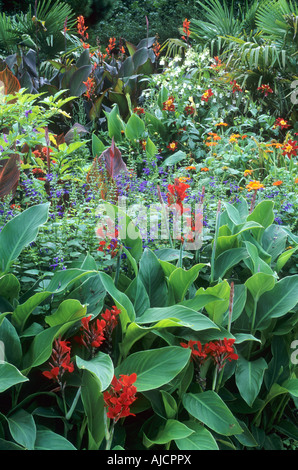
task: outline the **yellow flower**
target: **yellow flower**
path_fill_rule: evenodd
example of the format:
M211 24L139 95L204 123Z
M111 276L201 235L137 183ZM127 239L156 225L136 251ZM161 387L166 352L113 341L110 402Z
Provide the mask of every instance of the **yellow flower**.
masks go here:
M264 185L260 183L261 182L254 180L256 181L250 181L250 183L245 187L249 190L247 191L253 190L257 191L258 190L264 188Z
M244 172L244 176L247 176L252 174L253 172L253 170L245 170Z
M190 177L180 177L178 178L179 182L181 182L183 183L191 179Z
M220 122L220 123L215 124L215 126L226 126L224 127L228 126L228 124L224 122Z

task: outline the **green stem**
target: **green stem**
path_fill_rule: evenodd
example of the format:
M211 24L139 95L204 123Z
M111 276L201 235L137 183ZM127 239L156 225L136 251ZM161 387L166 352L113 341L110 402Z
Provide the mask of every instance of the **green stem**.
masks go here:
M105 415L105 429L106 445L105 450L110 450L112 443L114 433L115 421L113 420L111 425L109 429L106 413Z
M212 390L213 391L215 391L216 387L217 378L218 374L218 370L216 366L215 368L213 377Z
M214 271L215 257L217 242L218 235L219 231L220 221L220 215L221 201L219 201L218 204L216 219L215 234L213 246L212 251L211 262L211 266L210 283L212 284L214 280Z

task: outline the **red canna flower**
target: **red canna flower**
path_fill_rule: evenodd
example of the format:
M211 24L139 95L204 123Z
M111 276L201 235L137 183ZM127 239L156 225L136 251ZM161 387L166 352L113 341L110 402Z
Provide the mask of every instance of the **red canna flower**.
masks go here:
M103 393L104 402L106 407L108 407L107 417L114 420L115 423L120 419L131 415L136 416L130 412L130 406L137 398L136 396L137 388L133 385L137 379L137 375L134 373L129 376L127 375L120 375L120 378L118 379L114 376L112 381L110 390Z
M200 366L203 363L207 357L207 355L200 341L197 341L189 340L188 343L180 343L180 345L184 348L190 348L191 350L191 359L195 361L199 361Z
M169 184L168 187L169 194L168 195L168 205L174 204L178 204L180 207L183 211L183 207L182 203L186 196L187 196L186 191L186 190L191 187L189 185L179 181L178 177L175 181L173 185Z
M202 101L208 102L209 98L214 95L214 94L211 89L207 89L209 90L206 90L206 92L204 92L201 98Z
M269 85L261 85L261 86L257 88L257 90L262 92L263 93L265 97L267 97L269 93L273 93L273 91L270 87Z
M118 323L118 317L121 312L122 311L115 306L112 306L111 310L107 309L105 311L101 316L101 317L106 323L105 331L108 333L108 336L111 336L112 332L117 325Z
M47 378L56 381L61 389L65 387L65 381L63 384L63 377L65 372L73 373L74 369L74 365L71 361L70 357L70 353L71 349L68 341L64 341L59 338L54 341L52 353L51 358L49 364L51 367L51 371L43 371L42 374Z
M224 338L224 340L219 340L205 344L204 349L205 353L211 356L218 370L221 371L225 365L226 361L238 360L238 355L234 351L234 346L235 339L230 339Z
M84 346L92 353L94 348L95 349L99 348L105 339L104 332L106 325L106 321L98 319L91 324L90 321L93 315L88 315L90 316L82 318L80 332L82 333L78 336L74 337L75 341Z

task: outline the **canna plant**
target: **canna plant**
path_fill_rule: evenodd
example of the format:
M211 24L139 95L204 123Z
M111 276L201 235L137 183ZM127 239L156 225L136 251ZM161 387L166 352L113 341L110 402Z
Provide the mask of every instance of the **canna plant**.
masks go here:
M231 449L263 448L279 440L278 432L288 433L293 425L293 401L297 400L297 381L294 364L290 364L289 353L298 300L297 276L283 277L281 271L295 249L285 250L287 238L295 245L297 241L287 228L273 225L271 201L260 202L250 211L246 200L241 200L238 204L219 206L216 235L211 247L213 255L208 261L197 263L195 253L167 248L157 250L143 249L139 231L135 225L132 237L132 220L117 208L117 214L125 224L127 236L118 240L122 248L117 254L118 261L115 274L98 271L95 259L88 254L81 266L58 271L51 277L42 278L30 291L19 297L20 283L12 272L12 266L24 247L35 239L39 229L47 221L49 204L34 205L6 224L0 233L1 259L0 294L0 338L4 345L5 357L1 365L1 449L133 449L137 441L140 449ZM122 269L126 265L132 272L128 278ZM25 424L27 431L25 436L20 430ZM192 259L191 267L182 267ZM131 439L131 425L135 430ZM115 206L105 203L112 210Z

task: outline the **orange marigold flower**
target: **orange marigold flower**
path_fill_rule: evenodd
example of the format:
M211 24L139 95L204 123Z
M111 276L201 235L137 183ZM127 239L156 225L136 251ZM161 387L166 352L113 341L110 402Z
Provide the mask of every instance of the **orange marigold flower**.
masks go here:
M206 146L210 147L219 145L215 142L205 142Z
M196 167L194 166L189 166L185 168L187 171L196 171Z
M192 178L188 177L180 177L178 178L179 182L184 183L187 181L188 181Z
M263 187L265 186L258 181L254 180L255 181L250 181L250 183L245 187L249 190L248 191L254 190L257 191L257 190L265 188Z
M224 122L220 122L220 123L215 124L216 127L221 126L227 127L228 125L228 124Z
M205 168L201 168L200 171L203 172L208 172L209 170L209 168L207 167L203 167Z
M275 182L274 181L273 186L279 186L284 183L283 182L282 180L281 180L279 180Z
M298 178L296 178L294 182L296 183L294 184L298 184Z

